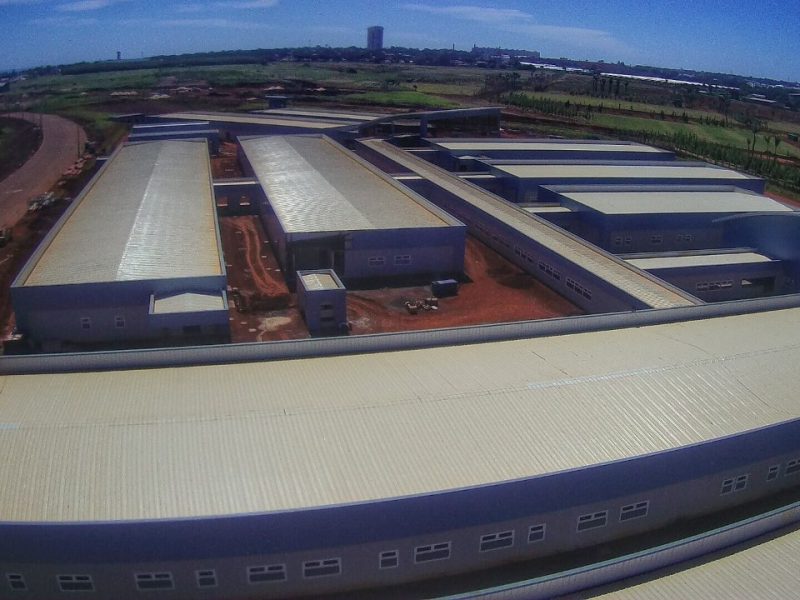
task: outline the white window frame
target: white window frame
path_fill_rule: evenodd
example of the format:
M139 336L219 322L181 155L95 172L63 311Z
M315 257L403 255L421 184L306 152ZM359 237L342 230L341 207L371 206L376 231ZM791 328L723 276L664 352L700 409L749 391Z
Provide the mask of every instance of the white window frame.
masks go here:
M625 522L635 520L647 517L649 512L649 500L644 500L622 506L620 509L619 522ZM637 514L643 512L643 514ZM627 516L629 515L635 515L633 516Z
M6 579L10 590L14 592L19 592L28 590L27 584L25 580L24 575L19 573L6 573Z
M379 553L378 560L379 569L383 570L388 569L398 568L400 563L399 558L399 550L387 550ZM384 565L383 562L385 560L394 560L396 564L390 565Z
M258 585L275 583L285 581L287 580L287 571L285 563L278 563L274 564L247 566L247 580L250 585ZM278 572L282 575L279 579L278 577L254 581L253 576L273 574L277 574Z
M446 542L439 542L415 547L414 554L414 563L419 564L451 559L452 541ZM435 558L425 558L424 555L433 555L437 555ZM442 553L446 554L442 556L437 556Z
M769 467L766 480L771 481L775 480L779 477L780 473L780 465L773 465Z
M608 510L604 510L585 514L579 516L576 523L576 532L581 533L606 527L608 524ZM582 528L581 527L581 523L588 523L601 520L602 518L603 522L601 525L594 525Z
M342 573L342 561L340 557L333 557L335 558L320 559L303 562L303 579L316 579L326 577L331 577L340 576ZM314 570L321 570L325 572L315 574L313 573L309 574L309 572ZM336 571L334 572L326 572L335 567Z
M91 575L85 574L58 574L56 578L60 591L64 593L79 593L94 592L95 590L93 579ZM79 586L74 589L65 589L65 585L66 587ZM82 587L87 585L86 589L78 589L78 587Z
M505 530L503 531L482 535L480 539L479 548L480 553L495 551L513 547L515 539L515 534L514 530Z
M169 571L159 571L157 572L140 572L134 574L137 590L147 592L152 591L171 590L175 588L173 573ZM143 588L141 584L154 583L159 581L159 585L150 586L146 585ZM161 585L160 582L168 582L170 585Z
M394 255L394 266L408 266L412 264L412 255Z
M527 543L529 544L543 542L546 538L546 523L538 523L540 524L529 525L528 530ZM531 539L532 535L541 532L541 536L536 539Z
M800 472L800 458L787 461L786 466L784 470L784 476L789 476L794 475Z
M385 266L386 261L384 256L376 256L372 257L368 257L367 262L369 267L376 267Z
M218 587L218 581L217 576L216 569L200 569L195 571L195 579L197 588L202 589L214 588ZM201 579L213 579L213 583L205 584L201 583Z

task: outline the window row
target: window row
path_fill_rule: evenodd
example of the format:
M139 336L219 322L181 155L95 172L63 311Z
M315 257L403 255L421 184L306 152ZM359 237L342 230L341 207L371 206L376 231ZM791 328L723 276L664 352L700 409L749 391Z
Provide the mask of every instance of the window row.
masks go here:
M544 272L547 275L556 280L561 280L561 273L550 265L542 261L538 261L538 266L539 270Z
M721 280L723 281L709 282L698 282L696 285L696 291L714 291L722 289L728 289L733 287L733 280Z
M88 330L92 328L92 317L80 317L80 325L81 329ZM120 329L126 327L126 321L124 316L118 315L114 317L114 326Z
M412 264L412 255L395 255L393 260L395 266L406 266ZM367 262L369 267L378 267L386 265L386 258L383 256L375 256L373 257L368 257Z
M609 510L603 510L596 512L580 515L577 520L576 532L605 527L608 523ZM618 518L619 522L623 522L646 517L649 511L649 500L645 500L622 506L620 509Z
M576 282L576 281L568 277L566 280L566 284L567 288L574 290L578 294L584 297L589 300L593 299L592 298L592 291Z

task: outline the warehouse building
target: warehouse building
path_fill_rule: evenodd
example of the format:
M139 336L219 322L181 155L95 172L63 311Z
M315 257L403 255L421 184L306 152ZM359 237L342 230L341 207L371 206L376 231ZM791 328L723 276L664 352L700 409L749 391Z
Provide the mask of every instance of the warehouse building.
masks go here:
M421 150L419 153L430 154L432 161L452 171L461 171L470 170L475 160L495 159L500 160L545 160L552 161L577 160L672 161L675 157L673 152L632 142L591 140L526 139L490 138L429 138L430 150Z
M46 349L105 344L224 340L229 338L225 272L220 247L206 141L167 141L132 144L121 147L96 175L28 261L12 285L11 291L18 329L34 346Z
M631 317L578 317L545 334L519 323L509 339L486 342L500 326L426 334L443 346L419 349L420 335L370 340L338 338L338 356L279 360L254 347L214 348L206 364L117 371L5 375L0 417L0 475L5 483L0 489L0 580L5 595L50 600L74 595L76 588L110 598L137 597L144 593L173 598L281 598L389 586L596 548L605 553L614 540L646 534L797 489L800 473L800 411L796 403L799 308L730 314L695 305L659 324L655 310L631 327ZM538 588L541 597L560 596L588 583L566 576L549 578ZM731 542L723 535L705 542L706 552ZM169 351L173 361L196 356L197 350ZM118 358L117 369L135 364L136 353ZM90 356L82 359L81 370L97 367ZM653 551L639 573L660 557Z
M461 276L463 269L466 227L443 211L398 183L329 138L322 136L240 138L243 165L247 174L257 177L265 193L262 201L261 218L282 267L290 279L299 270L333 269L344 283L396 280L427 280Z
M492 160L487 162L492 175L499 179L500 195L514 203L527 203L540 201L539 193L541 186L590 185L716 185L734 186L758 193L764 193L764 183L762 179L728 169L698 162L671 161L517 161L513 162ZM475 180L476 184L483 185L482 180Z
M632 266L575 235L542 219L435 165L382 140L363 140L363 145L404 168L410 174L398 176L398 180L421 194L468 226L470 233L502 256L590 314L654 308L688 306L700 302L697 298Z
M730 186L545 186L538 193L538 202L526 208L612 253L665 252L727 247L725 217L748 214L779 214L795 212L790 208L760 194ZM540 202L550 209L541 212L537 206Z

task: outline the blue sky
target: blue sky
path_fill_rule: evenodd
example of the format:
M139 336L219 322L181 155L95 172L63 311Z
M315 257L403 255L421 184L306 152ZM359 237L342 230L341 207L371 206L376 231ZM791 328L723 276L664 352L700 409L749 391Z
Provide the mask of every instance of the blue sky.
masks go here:
M489 2L418 0L390 2L363 0L0 0L0 68L15 68L113 58L119 49L125 58L213 50L242 49L310 45L365 46L366 26L378 24L385 26L385 45L468 49L475 45L539 50L542 55L716 71L800 81L800 7L797 0L661 0L655 3L639 0L544 0Z

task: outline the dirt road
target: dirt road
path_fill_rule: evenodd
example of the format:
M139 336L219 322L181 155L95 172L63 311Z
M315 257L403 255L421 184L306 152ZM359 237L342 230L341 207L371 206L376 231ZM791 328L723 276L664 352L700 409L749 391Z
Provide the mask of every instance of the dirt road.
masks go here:
M59 180L63 172L74 164L83 148L86 140L86 135L82 128L67 119L53 115L43 115L28 113L16 113L4 115L10 118L21 118L38 124L41 118L43 140L40 148L25 164L0 183L0 226L15 224L27 211L27 200L32 197L49 191Z

